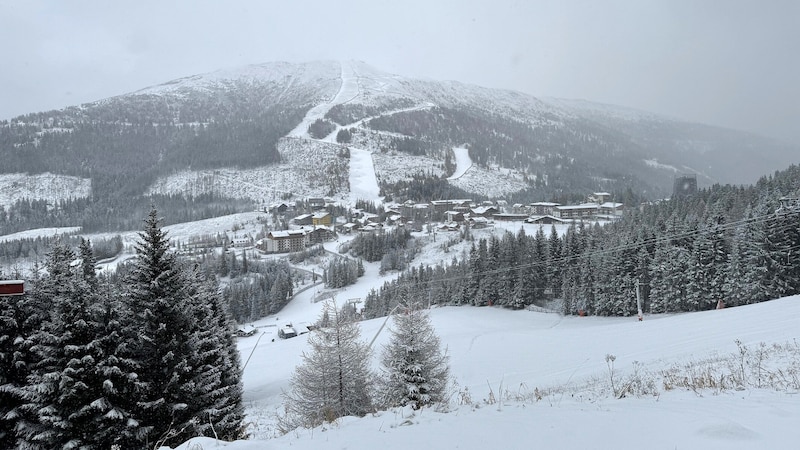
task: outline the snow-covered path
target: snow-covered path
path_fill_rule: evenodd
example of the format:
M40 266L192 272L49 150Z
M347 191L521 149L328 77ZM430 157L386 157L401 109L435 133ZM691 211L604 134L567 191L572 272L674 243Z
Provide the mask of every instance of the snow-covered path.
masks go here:
M309 110L301 123L293 130L289 133L288 137L311 138L308 134L308 128L310 124L319 119L322 119L325 115L334 105L346 103L359 95L359 88L358 79L351 65L343 62L341 65L341 82L339 90L335 96L329 101L315 106Z
M464 148L453 148L456 160L456 169L452 176L448 177L448 180L454 180L459 178L465 174L472 166L473 164L469 155L468 149Z
M353 205L359 199L375 202L377 204L382 203L379 193L379 188L376 176L371 152L361 149L350 148L350 168L349 172L350 194L350 200Z

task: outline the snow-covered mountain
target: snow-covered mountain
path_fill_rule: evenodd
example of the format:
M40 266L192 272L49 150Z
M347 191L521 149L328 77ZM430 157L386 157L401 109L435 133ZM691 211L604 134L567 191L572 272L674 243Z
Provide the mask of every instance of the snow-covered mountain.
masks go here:
M186 77L131 93L61 110L28 114L0 124L0 156L4 161L0 176L5 205L21 197L55 199L44 192L17 190L20 178L47 173L90 184L95 201L133 195L192 193L251 199L261 202L304 196L352 197L348 184L351 174L350 148L370 152L377 181L386 194L398 194L397 183L421 176L446 179L454 173L454 148L467 148L474 167L467 174L446 181L455 192L491 197L511 197L531 201L601 189L618 193L629 191L653 198L669 194L675 174L697 172L700 183L749 183L794 161L797 150L759 136L661 117L654 114L590 102L535 97L518 92L485 88L456 82L413 79L383 72L361 62L322 61L302 64L268 63ZM67 191L74 199L90 195L86 188Z

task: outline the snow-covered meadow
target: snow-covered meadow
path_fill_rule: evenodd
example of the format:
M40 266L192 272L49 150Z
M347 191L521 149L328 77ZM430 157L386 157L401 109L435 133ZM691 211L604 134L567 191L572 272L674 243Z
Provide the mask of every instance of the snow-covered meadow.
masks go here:
M445 307L431 309L431 319L450 356L451 372L455 381L448 411L399 409L379 412L363 418L346 418L313 430L301 429L281 436L276 432L275 415L281 412L282 392L290 388L288 379L307 348L306 336L285 340L277 338L277 325L315 321L322 305L311 301L315 292L305 292L293 300L281 313L255 323L260 333L239 341L244 370L245 399L250 440L228 443L196 438L180 448L185 449L225 448L230 450L277 448L405 449L409 447L479 449L494 446L505 448L606 448L621 449L666 448L747 449L758 448L783 449L796 448L795 428L800 418L800 296L750 306L688 314L647 316L640 322L633 318L566 317L553 313L508 310L491 307ZM667 389L664 376L696 377L696 384L707 373L736 375L742 348L746 348L746 358L761 358L765 387L769 376L781 372L795 383L778 389L753 387L696 389L678 386ZM382 318L361 322L362 338L368 342L374 338L375 359L390 335ZM338 303L361 296L383 281L370 266L361 282L337 294ZM619 399L613 392L636 380L653 381L655 385Z

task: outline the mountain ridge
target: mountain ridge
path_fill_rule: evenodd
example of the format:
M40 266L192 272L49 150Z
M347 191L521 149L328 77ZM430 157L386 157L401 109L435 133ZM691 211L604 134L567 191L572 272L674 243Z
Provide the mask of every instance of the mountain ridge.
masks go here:
M579 100L540 98L516 91L487 88L458 82L414 79L384 72L358 61L321 61L304 63L275 62L250 65L184 77L117 96L60 110L28 114L0 123L0 156L7 162L1 170L4 174L56 174L92 180L92 198L152 195L176 173L189 173L201 180L209 170L295 172L294 182L263 180L263 188L246 197L268 201L292 195L347 196L347 147L371 151L383 193L397 197L397 182L424 176L445 179L452 173L452 148L468 148L476 167L485 171L487 186L502 178L515 181L504 191L481 192L480 186L470 186L472 196L506 196L518 200L566 199L590 190L606 190L621 195L628 190L647 200L668 196L674 175L685 172L697 173L701 186L716 183L745 184L793 162L792 148L749 133L681 121L647 112ZM241 191L216 191L216 195L242 197ZM190 192L209 192L196 187L184 186ZM277 197L263 198L264 192L274 192Z

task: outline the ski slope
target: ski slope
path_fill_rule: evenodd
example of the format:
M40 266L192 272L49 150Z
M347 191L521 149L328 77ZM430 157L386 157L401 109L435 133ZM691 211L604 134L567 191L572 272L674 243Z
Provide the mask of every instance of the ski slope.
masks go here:
M460 178L471 168L473 164L471 158L470 158L468 149L464 148L453 148L453 152L455 156L456 162L456 169L453 174L453 175L447 178L449 180L455 180Z
M289 133L288 137L309 138L308 130L309 125L319 119L324 118L325 114L335 105L345 103L359 95L359 90L358 80L351 64L343 62L341 64L340 88L334 97L328 101L320 103L309 110L303 120Z
M350 190L350 203L354 206L356 201L360 199L374 202L376 204L380 204L382 200L379 195L379 189L371 152L366 150L353 148L349 148L350 156L349 178Z

